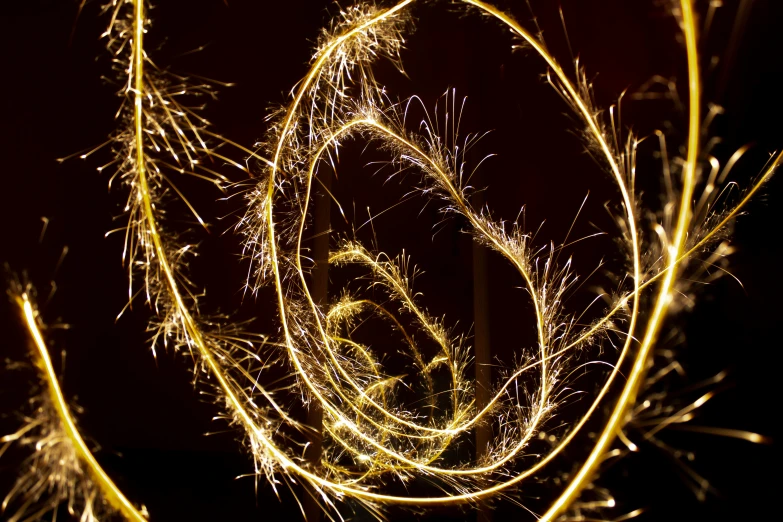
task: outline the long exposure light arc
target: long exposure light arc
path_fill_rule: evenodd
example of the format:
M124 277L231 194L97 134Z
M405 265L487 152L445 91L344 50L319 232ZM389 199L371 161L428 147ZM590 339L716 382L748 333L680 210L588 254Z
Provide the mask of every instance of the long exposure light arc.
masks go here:
M222 368L212 360L193 320L188 318L187 308L181 298L176 297L177 305L183 318L185 328L201 352L233 407L248 429L258 437L263 446L276 457L285 471L297 473L319 486L357 497L375 501L409 504L452 503L474 500L492 495L520 481L539 469L564 447L596 408L599 401L608 391L609 383L604 386L590 410L555 450L526 473L521 473L506 482L478 491L457 495L421 498L399 497L379 494L326 480L297 464L274 444L255 423L236 394L232 391L230 382L221 377ZM480 2L468 2L503 21L529 42L555 72L568 94L574 101L594 136L600 142L620 187L628 214L628 221L634 223L633 206L618 165L602 133L593 118L587 104L578 94L555 60L527 33L511 19L488 5ZM272 165L272 177L278 169L278 159L288 135L288 129L307 89L316 78L332 52L349 39L375 23L380 23L412 3L407 1L399 4L390 10L381 12L378 16L336 38L318 58L303 82L301 82L291 106L289 106ZM281 320L286 337L286 343L295 368L310 390L326 409L331 408L327 400L321 396L317 388L309 382L309 376L297 357L297 353L287 327L286 316L285 290L279 268L274 226L273 204L275 183L273 179L267 183L267 193L269 200L264 207L267 214L268 237L270 252L269 260L274 276L281 313ZM670 256L670 265L660 274L664 276L663 288L669 288L675 276L677 264L682 257L682 244L687 223L687 211L680 215L674 244L678 245ZM555 504L551 516L555 516L579 490L595 467L597 457L582 468L588 470L579 474ZM648 324L648 334L645 339L647 350L640 350L633 368L641 368L638 372L635 387L642 376L647 353L654 339L654 334L666 304L662 304L655 309L658 309L652 329ZM601 445L608 446L624 411L633 399L634 387L626 387L620 399L625 402L616 408L622 413L613 416L614 427L609 426L601 440ZM634 311L630 316L633 325L637 314L637 296L641 288L638 261L638 246L634 238L635 274L634 291L625 298L634 298ZM176 280L170 267L166 268L164 247L157 238L156 248L172 293L178 297ZM689 150L690 173L686 175L686 181L691 178L689 189L692 193L693 177L695 173L695 159L698 152L692 145ZM629 332L626 338L626 343L617 363L617 368L630 347L632 337ZM155 220L151 204L145 203L147 210L149 226L153 230ZM408 465L434 471L439 469L421 465L414 461L402 458L403 462ZM683 25L687 36L689 23L693 34L693 21L692 14L688 20L684 15ZM699 115L698 108L691 112L691 130L694 121L698 123ZM137 28L143 23L143 12L137 8ZM546 374L546 354L544 353L541 360L542 374ZM694 57L689 54L689 71L693 71L695 66ZM692 107L699 104L698 93L695 102L692 97ZM603 449L594 451L590 456L599 455ZM137 88L136 97L142 96L142 90ZM136 74L140 74L141 68L137 63ZM690 5L682 9L690 14ZM306 289L306 283L301 272L299 273ZM688 202L689 196L683 195L683 200ZM332 409L332 414L339 415L337 410ZM376 445L381 450L387 450L381 445ZM665 303L668 298L657 301L661 303ZM439 472L450 473L441 468ZM366 437L359 433L361 437L370 442ZM689 37L695 40L695 33ZM453 431L452 427L445 431ZM138 38L139 46L142 39ZM616 369L610 379L616 374ZM689 53L695 49L689 49Z
M586 103L581 99L553 57L549 56L543 47L512 20L504 14L487 5L480 2L467 2L480 8L501 20L512 27L531 44L536 51L544 57L550 67L554 69L559 79L564 83L566 92L575 102L592 132L600 142L614 173L623 194L624 202L629 212L629 222L633 223L634 217L631 210L633 206L626 188L624 179L610 149L587 107ZM688 216L688 211L682 211L686 213L680 216L674 242L678 245L670 256L670 263L660 275L665 275L663 284L663 288L670 288L678 264L683 258L681 254L681 246L684 239L684 231L688 224L688 219L681 216ZM280 284L281 279L276 262L276 246L274 242L274 227L272 217L272 196L269 196L264 207L268 215L269 239L272 252L270 262L274 273L275 283L278 289L278 298L281 310L281 316L285 316L284 292ZM326 62L322 54L316 62L297 92L293 105L289 106L285 120L286 124L280 134L281 138L277 146L277 156L281 148L280 143L287 138L287 126L292 120L296 105L302 98L302 93L316 75L316 70ZM643 368L656 330L666 305L662 304L655 317L654 324L649 327L654 335L648 335L647 350L640 350L633 367ZM687 202L693 190L693 180L695 176L695 159L698 154L698 147L691 143L689 161L689 172L686 176L687 184L683 197L683 201ZM683 24L691 42L695 41L692 15L689 4L683 8L690 16L685 18ZM631 296L637 296L640 289L640 282L638 262L638 246L634 238L635 266L635 289ZM690 123L692 130L695 122L698 127L699 116L698 105L700 101L697 94L696 100L692 100L692 106L697 107L691 112ZM622 395L623 404L619 411L624 411L632 401L633 393L627 393ZM568 488L568 495L573 496L580 486L578 484L583 483L588 473L581 474L576 486ZM626 338L626 344L617 364L618 369L626 354L631 342L632 337L630 333ZM692 52L696 50L692 45L689 49L689 69L692 73L695 69L695 58ZM607 436L602 442L608 445L614 436ZM267 186L270 195L274 186L274 182L269 182ZM659 302L665 304L668 300L667 289L665 295ZM635 308L631 318L632 325L637 315ZM296 357L295 351L289 340L292 357ZM637 386L643 372L639 371L635 386ZM608 384L599 395L599 399L603 396L608 388ZM588 465L588 469L593 469L597 459ZM698 87L691 86L691 92L698 92ZM306 282L300 272L302 283L306 289ZM277 168L276 162L272 162L276 164L272 168L273 176ZM335 47L328 47L325 53L332 51ZM313 390L319 400L323 403L317 391ZM594 411L598 400L589 412ZM517 483L518 479L514 479L509 483ZM570 435L564 442L571 441ZM635 225L632 234L635 239ZM449 498L454 499L460 497L456 495ZM333 134L338 135L343 128ZM301 370L301 365L297 365L297 370ZM445 502L454 500L440 499ZM310 306L315 306L311 299ZM610 428L607 433L613 432ZM482 496L479 492L476 497ZM542 361L541 366L546 366ZM636 300L634 306L638 306ZM612 376L616 375L616 369ZM580 422L578 427L584 424ZM617 419L622 416L618 414ZM645 285L653 281L648 281ZM521 474L518 478L525 475Z
M719 214L694 240L694 199L708 206L716 199L708 192L697 194L702 156L702 106L696 17L691 0L680 0L676 13L683 36L688 72L688 131L676 200L669 201L677 217L669 228L641 219L634 182L636 138L628 130L627 149L619 146L613 118L608 131L580 67L572 79L542 41L511 16L481 0L457 0L452 5L495 21L527 45L546 64L548 81L578 117L592 152L616 186L629 267L615 301L591 324L579 330L561 329L558 318L571 316L558 304L573 280L569 263L560 268L544 250L534 250L527 233L515 224L511 232L487 210L473 208L457 173L462 159L429 127L418 135L407 130L400 105L390 104L370 72L374 60L384 56L396 61L415 5L433 8L439 4L404 0L385 10L365 3L343 10L331 29L323 34L310 67L272 123L264 146L254 151L214 133L194 111L179 104L167 90L164 75L149 59L144 46L148 20L145 0L111 0L104 9L112 12L107 45L122 64L123 126L115 140L119 177L129 191L125 259L133 296L134 274L142 272L147 301L155 312L154 341L191 351L195 365L208 375L224 417L242 433L256 464L256 475L266 477L274 489L281 478L287 486L304 481L325 511L347 497L362 501L378 516L383 505L426 506L468 503L504 495L530 477L565 477L540 519L550 521L567 512L593 480L618 437L632 446L623 433L646 377L659 334L687 263L713 244L783 162L783 153L775 154L761 176L733 208ZM442 320L431 316L409 284L407 258L369 250L356 240L344 240L328 255L330 265L358 265L400 311L346 291L336 304L316 302L308 286L309 263L304 245L317 171L344 138L377 144L398 167L418 172L429 192L452 213L466 217L474 240L510 263L522 280L535 315L536 347L497 383L486 404L476 409L470 380L464 376L470 357L462 339L455 338ZM309 428L292 416L274 390L264 387L263 373L244 368L242 360L259 360L257 337L221 333L214 330L239 331L227 317L214 322L200 314L199 297L190 290L181 258L195 246L179 244L163 221L163 186L167 182L203 226L207 226L162 170L182 171L184 162L199 176L226 190L227 178L213 171L198 172L199 156L210 156L258 175L245 193L247 210L237 226L249 266L245 288L256 291L265 285L274 289L281 339L264 343L281 349L280 363L290 370L291 388L325 412L324 434L331 443L320 463L305 462L286 441L289 432L306 433ZM434 411L433 371L448 371L450 411L444 415L418 415L397 404L393 392L399 378L385 374L373 351L339 330L360 314L378 315L393 324L425 382L429 407ZM543 432L558 402L559 375L570 369L568 356L581 348L593 348L610 333L621 344L611 367L578 418L565 427L547 450L523 470L516 466L535 436ZM494 443L490 458L456 466L444 461L444 454L469 430L502 417L515 421ZM562 476L551 464L599 418L604 407L609 411L573 472ZM388 480L435 480L441 494L404 496L383 492ZM110 502L130 520L144 520L105 474L95 473ZM660 261L653 267L642 263L646 225L660 228ZM259 163L249 168L208 146L207 140L236 147ZM429 361L409 331L422 331L439 349ZM506 405L508 392L522 389L522 398ZM611 323L621 316L627 327L619 333ZM513 413L523 402L530 414ZM57 386L53 371L46 378Z
M24 324L34 347L34 354L33 358L40 373L55 419L40 419L40 421L52 421L62 432L62 441L53 443L67 446L68 450L72 451L101 496L102 500L91 497L82 500L86 503L83 507L87 513L99 508L98 503L105 501L125 519L132 522L147 522L146 509L139 510L127 498L99 464L92 453L77 427L67 401L62 391L43 336L39 324L38 314L27 291L12 292L11 295L23 318ZM40 484L21 482L17 485L24 487L28 491L12 491L3 503L3 512L7 509L10 500L18 494L23 498L27 495L38 495L41 491ZM47 511L56 510L56 506L44 502L44 506L37 514L43 516ZM26 514L24 505L8 520L18 520ZM0 438L2 442L16 440L17 436ZM30 428L25 426L18 433L19 437L24 435ZM91 516L83 516L82 520L86 522L97 520ZM65 480L69 480L67 471L59 471ZM48 446L41 444L36 451L45 451ZM39 498L33 497L26 500L28 505ZM53 465L66 465L56 461Z

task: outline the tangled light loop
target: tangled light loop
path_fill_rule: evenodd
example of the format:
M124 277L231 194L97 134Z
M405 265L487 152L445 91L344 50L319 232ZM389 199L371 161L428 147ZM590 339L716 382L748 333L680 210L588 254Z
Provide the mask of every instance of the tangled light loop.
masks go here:
M381 57L399 63L405 35L411 28L414 0L405 0L388 9L362 4L345 9L319 40L309 71L297 85L290 103L274 116L262 152L251 152L261 169L248 192L246 212L237 226L250 265L247 287L254 292L269 284L275 291L281 338L273 342L246 335L226 319L201 316L198 298L183 274L186 256L194 249L164 232L161 213L169 186L184 199L169 178L174 171L207 178L223 189L225 178L202 166L201 158L214 157L239 165L207 144L222 139L208 130L206 121L179 99L182 95L213 94L209 86L184 87L186 81L156 70L143 51L147 17L143 0L114 0L106 8L111 14L108 41L125 84L121 131L114 138L118 175L129 190L126 255L130 268L130 294L135 294L134 275L141 274L144 292L158 315L153 328L155 342L189 350L208 379L229 422L241 428L258 472L273 485L305 481L325 508L349 496L377 509L384 504L419 506L473 502L504 494L530 478L557 474L551 463L584 436L588 424L597 432L591 446L540 519L552 521L572 506L634 414L637 398L651 365L651 354L675 295L687 289L688 264L696 255L720 258L729 250L720 240L728 224L773 173L782 158L777 154L756 184L728 211L714 208L729 167L711 166L702 146L702 105L695 17L691 0L681 0L675 10L684 38L688 68L688 139L668 206L654 222L642 217L634 180L638 139L606 118L595 104L584 71L577 66L575 78L566 73L542 40L509 15L480 0L454 1L469 13L490 18L545 63L548 81L581 121L585 146L611 178L617 190L619 240L629 268L602 317L583 327L562 304L576 279L569 262L558 266L555 247L539 248L520 224L507 224L472 203L465 175L467 141L460 142L459 131L427 119L415 134L406 127L406 105L389 103L386 91L374 78L371 65ZM535 318L536 346L521 353L483 405L475 402L475 384L468 374L473 351L466 340L428 312L412 287L413 273L406 256L374 251L354 238L341 238L323 263L365 271L374 299L346 287L332 303L314 296L310 275L315 265L305 248L318 175L342 141L359 140L374 144L390 156L395 171L409 169L420 174L421 190L439 202L445 214L463 216L475 241L508 261L521 278ZM562 431L543 455L528 451L561 403L577 353L592 353L608 338L618 341L619 351L610 372L577 419ZM381 354L351 336L352 327L372 317L392 326L416 378L386 373ZM280 395L292 389L323 411L323 450L316 463L304 458L298 448L312 430L290 413ZM492 425L496 435L475 461L455 465L448 455L481 425ZM384 489L391 482L406 483L425 478L441 493L401 495ZM264 386L264 371L280 363L290 369L290 386L272 388ZM261 358L261 344L282 354L277 359ZM417 404L406 403L402 389L416 390Z

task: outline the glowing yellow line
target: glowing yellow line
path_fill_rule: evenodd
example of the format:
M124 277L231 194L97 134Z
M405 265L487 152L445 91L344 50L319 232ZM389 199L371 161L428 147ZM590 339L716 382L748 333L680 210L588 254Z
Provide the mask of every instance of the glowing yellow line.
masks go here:
M684 170L683 189L678 220L674 239L667 252L673 269L668 271L661 285L652 315L647 325L646 332L626 383L608 421L585 462L571 480L568 486L540 520L547 521L554 520L575 500L597 469L604 455L622 427L629 409L634 404L639 387L646 372L649 356L671 298L672 287L691 215L690 208L699 149L700 101L700 86L695 22L693 15L691 0L681 0L682 22L686 44L689 80L689 128L688 151Z
M267 197L267 227L269 236L267 240L270 248L270 260L274 276L281 321L287 347L299 375L301 375L311 392L324 406L329 405L327 401L309 379L295 354L295 350L289 329L283 289L277 257L277 243L274 226L273 207L276 174L279 167L280 155L288 136L288 132L302 99L310 85L319 74L320 70L332 53L336 49L345 41L374 24L392 15L414 0L406 0L369 21L339 37L323 51L300 86L298 91L292 103L287 112L285 123L282 128L271 168L271 177L268 182Z
M483 227L481 223L471 218L475 215L470 209L457 190L452 186L448 177L429 156L408 140L373 119L361 119L348 122L335 132L319 150L319 154L325 150L327 144L355 126L367 126L383 133L407 147L432 168L449 188L452 197L462 208L464 214L470 219L472 224L487 237L491 238L507 259L516 265L531 289L531 294L535 296L535 290L524 266L520 265L517 259ZM535 429L531 428L523 438L508 453L504 458L498 459L488 466L466 469L445 469L431 466L419 465L420 469L433 472L440 472L445 474L464 475L486 472L496 469L510 460L523 449ZM375 404L384 415L391 417L395 420L411 427L433 432L456 433L466 430L480 419L502 396L502 389L496 395L481 411L471 419L458 427L451 427L444 429L431 428L407 422L397 417ZM608 389L606 385L586 415L544 462L549 460L569 443L584 424L589 416L593 412ZM544 359L521 369L507 381L507 386L522 372L539 364L546 364ZM537 425L542 411L545 394L541 394L543 399L539 401L539 408L532 424L533 428ZM539 323L539 334L543 335L541 328L542 319L540 313L536 313ZM339 253L332 257L337 259L346 253ZM367 257L363 252L352 252L357 255ZM373 264L373 259L365 258L368 263ZM389 453L387 449L376 446L380 450ZM372 398L364 397L369 401L374 404ZM313 166L317 158L311 164L311 177ZM511 481L508 485L518 481ZM351 381L350 376L345 376ZM300 228L300 240L302 233ZM533 302L537 304L535 297ZM411 307L415 311L416 307Z
M683 246L690 219L690 200L692 196L698 152L699 102L699 80L696 62L695 31L690 1L683 0L683 24L688 50L690 109L688 153L684 175L682 200L674 240L667 254L667 267L644 283L640 283L639 248L631 195L616 159L586 101L582 99L559 65L543 46L516 22L493 7L476 0L464 0L502 21L527 41L546 62L558 78L569 100L573 102L610 164L626 209L633 249L634 275L634 291L623 299L634 298L629 330L617 364L586 414L549 454L529 469L506 481L478 491L451 496L422 498L385 495L331 481L300 466L277 447L266 432L259 427L239 396L234 383L220 365L181 296L173 269L169 264L156 224L146 177L142 119L143 59L141 32L144 10L136 1L136 38L134 42L136 147L140 193L148 233L190 345L195 346L226 396L229 408L283 470L294 472L315 485L363 499L412 505L457 503L487 497L523 480L552 460L575 436L595 411L611 385L629 351L638 314L639 292L654 280L663 277L655 308L628 380L608 422L586 462L543 519L551 520L574 500L600 462L634 400L645 371L645 365L667 306L678 264L705 242L737 212L777 167L783 154L778 155L762 179L732 212L695 247L683 254ZM280 168L280 158L301 103L310 87L333 52L348 39L413 2L406 0L335 39L322 52L301 84L288 110L271 167L271 176L267 190L267 227L271 266L274 274L281 320L287 347L297 372L317 399L338 419L344 418L318 390L299 361L290 331L277 251L273 213L275 178ZM374 121L367 119L364 123L386 133L412 149L444 179L452 197L460 205L479 231L496 244L503 254L513 262L513 257L476 218L446 175L433 160L409 141ZM571 344L555 354L548 354L541 323L543 319L535 292L524 266L517 261L517 265L529 286L536 309L541 350L542 384L539 415L547 396L546 362L576 344ZM446 470L412 461L386 448L353 426L353 434L414 468L444 475L481 472L497 466L466 470ZM489 411L487 407L459 427L464 428ZM388 427L377 425L382 431L383 440L392 431ZM381 405L377 405L380 411L404 423ZM438 430L410 423L417 430ZM578 343L594 332L594 328L579 338ZM359 388L364 400L374 400ZM380 262L367 257L370 263L380 267ZM455 427L459 418L455 402ZM364 408L350 405L361 414ZM297 256L299 272L303 278L301 265ZM373 461L376 466L385 466L382 462ZM616 306L609 316L621 308ZM330 337L321 329L326 340ZM327 342L328 351L335 356Z
M39 367L42 371L53 406L69 441L79 458L86 466L90 474L106 500L128 520L138 522L147 522L147 518L141 514L123 494L98 463L82 438L76 426L60 387L42 334L37 324L34 310L27 293L22 293L21 296L15 296L15 300L24 315L25 323L37 349L37 360Z
M631 198L616 160L603 134L597 125L593 115L557 62L535 39L514 20L499 10L479 0L462 0L468 4L473 5L500 20L523 38L546 62L556 75L566 90L570 98L574 102L593 135L597 140L612 170L625 205L632 245L634 270L634 300L626 340L614 368L591 406L579 422L553 452L557 452L570 442L596 410L600 402L608 392L611 385L619 373L619 369L629 352L638 315L639 297L641 279L640 270L640 253L636 225ZM576 493L572 492L567 499L559 498L555 505L564 508L572 501ZM584 486L580 483L579 488Z
M385 133L410 149L431 166L448 187L452 196L462 208L463 212L484 235L491 238L504 255L517 266L528 286L535 305L539 337L542 349L545 345L543 329L543 320L535 289L525 267L478 221L473 218L474 214L441 168L414 144L374 120L365 119L349 122L336 131L319 149L311 163L305 202L309 201L309 193L315 168L320 156L329 144L355 125L365 125ZM516 446L504 457L485 467L468 469L452 469L428 466L408 459L379 444L369 437L358 431L354 433L381 451L418 469L449 475L467 475L490 471L499 467L515 456L522 449L533 434L544 410L547 394L542 392L532 424L533 428L528 429ZM446 430L426 427L400 419L379 405L361 389L345 371L336 359L332 351L328 346L329 340L316 315L319 327L328 351L343 375L363 397L379 410L382 414L410 427L427 431L446 434L450 437L444 442L448 443L455 434L465 430L480 418L480 415L458 428L451 427ZM301 256L297 250L297 260L300 277L312 307L315 307L304 280L301 265ZM361 256L375 269L381 270L379 266L361 250L344 253ZM412 302L408 302L410 307L419 317L420 322L431 329L429 322ZM347 402L362 416L381 429L390 431L384 427L379 425L349 401ZM329 403L323 403L325 408L339 418L341 414ZM298 248L300 250L304 223L304 218L300 225ZM293 350L291 355L297 367L301 367L296 354ZM396 285L394 277L385 278ZM438 340L438 335L431 330L432 337ZM309 379L306 373L302 376L306 383ZM399 295L405 295L402 289L398 288ZM459 413L455 402L455 416ZM546 383L542 381L542 388L546 389ZM455 382L453 387L457 388L459 383ZM545 368L545 360L540 363ZM547 356L543 351L542 358Z
M558 75L582 113L588 125L600 143L617 179L628 214L634 252L634 295L638 295L639 275L639 254L635 223L630 198L618 167L611 152L587 107L553 58L527 33L515 22L490 6L480 2L468 1L472 4L499 18L531 43ZM274 226L272 212L272 204L274 188L274 178L283 144L287 136L287 130L296 112L296 108L304 94L305 90L317 75L322 64L326 59L328 54L343 41L344 35L325 51L313 67L301 86L295 99L289 110L273 162L275 165L272 169L273 178L269 183L267 191L267 224L269 235L268 239L271 252L270 259L275 280L281 317L288 347L298 371L301 372L302 368L296 359L295 352L288 330L282 284L277 263L276 242L274 238ZM626 354L630 345L637 314L638 299L634 299L633 311L628 335L618 365ZM597 407L598 401L607 391L618 370L615 368L602 389L597 400L588 412L588 417ZM310 389L323 404L324 399L304 374L304 380ZM379 17L361 26L362 30L387 14L386 12ZM544 360L546 355L542 353L542 377L546 375ZM522 479L520 475L504 485L509 485ZM586 415L576 428L580 428L588 420ZM403 2L390 11L400 8L410 2ZM476 498L483 495L468 494L467 498ZM575 434L574 430L567 439L568 441ZM490 492L496 489L494 487L484 491ZM455 500L463 496L449 497ZM356 33L356 29L348 34Z

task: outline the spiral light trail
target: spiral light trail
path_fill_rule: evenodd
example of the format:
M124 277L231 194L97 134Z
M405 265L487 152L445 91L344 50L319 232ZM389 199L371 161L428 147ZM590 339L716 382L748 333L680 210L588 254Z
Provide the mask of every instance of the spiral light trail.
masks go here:
M688 131L674 196L661 216L644 218L635 184L638 137L617 127L595 103L584 70L578 66L571 78L542 40L510 15L481 0L451 2L469 15L487 17L542 59L548 81L578 117L587 149L614 181L621 215L615 216L629 273L620 275L615 299L599 318L583 328L562 303L577 279L569 261L559 266L554 248L539 248L528 230L495 218L490 208L474 208L464 172L468 145L456 130L428 116L414 133L406 125L407 105L389 103L386 89L375 80L371 66L381 57L399 63L405 36L412 26L411 8L438 9L441 3L406 0L386 9L363 3L344 9L320 39L309 69L294 89L291 101L272 118L264 144L255 151L220 137L187 101L194 94L214 95L212 85L196 85L155 67L144 47L148 13L144 0L113 0L105 6L111 20L105 36L122 81L124 101L113 142L118 178L128 192L124 259L129 269L129 297L141 287L156 315L152 328L154 345L188 350L214 390L224 417L241 432L256 469L274 488L302 483L327 513L339 513L339 502L352 497L382 518L384 505L426 506L469 503L504 495L530 478L562 476L554 462L590 429L598 433L539 519L551 521L573 509L619 441L632 448L623 430L634 418L640 393L651 372L653 350L676 295L688 284L688 263L705 253L721 258L727 250L723 232L777 169L783 154L775 155L757 181L731 209L717 210L718 188L736 159L721 169L705 153L696 15L691 0L680 0L673 10L682 31L688 75ZM363 270L376 297L370 299L344 288L334 302L316 302L307 281L312 266L305 245L319 169L337 168L332 160L339 146L349 140L369 143L388 155L395 169L417 172L423 189L447 214L463 216L475 241L508 262L520 276L535 318L536 342L492 389L488 402L476 408L474 383L468 376L472 348L441 319L428 312L412 285L414 272L406 254L379 252L348 236L332 242L329 265ZM212 156L253 175L253 186L244 193L247 208L236 226L248 265L247 291L270 287L275 291L280 336L276 339L250 334L227 318L206 317L184 269L195 245L181 243L167 228L162 214L170 187L205 224L172 181L175 173L204 177L225 192L233 190L227 178L203 165ZM563 402L577 352L597 354L606 339L618 340L620 347L611 369L589 402L540 455L529 450ZM82 480L93 480L104 499L129 520L145 520L94 461L70 418L49 361L44 377L56 397L55 409L80 462L91 471ZM399 335L401 351L409 354L419 384L385 371L381 356L349 335L352 325L369 318L385 320ZM308 462L297 451L311 429L289 412L280 396L293 390L323 411L324 448L319 462ZM496 434L479 459L456 465L446 456L479 425L493 425ZM49 360L26 293L16 295L43 361ZM441 493L400 495L386 488L390 482L413 483L420 479L433 484ZM265 371L275 365L288 368L290 387L265 387ZM233 146L254 160L252 168L219 153L216 144ZM399 398L401 388L426 392L416 409ZM275 348L278 358L261 360L261 349ZM758 435L736 432L733 436L759 441ZM613 505L611 497L596 507ZM656 252L649 261L642 252Z

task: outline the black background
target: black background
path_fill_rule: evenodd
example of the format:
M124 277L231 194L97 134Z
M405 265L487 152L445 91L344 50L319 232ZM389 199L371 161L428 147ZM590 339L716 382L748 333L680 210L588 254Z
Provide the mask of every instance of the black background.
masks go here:
M241 452L236 433L211 420L216 408L193 388L189 359L164 352L153 359L145 330L150 312L139 303L115 323L127 299L127 277L121 262L121 234L104 238L106 231L123 225L123 189L106 192L108 177L93 170L110 159L108 151L59 164L56 159L101 143L114 130L118 87L100 79L113 73L99 36L105 27L96 3L88 2L77 21L77 2L36 0L2 7L1 60L0 258L18 272L25 271L38 288L45 321L69 323L71 330L51 332L52 354L68 349L62 387L86 412L79 418L85 434L102 448L98 458L130 499L147 504L153 520L250 520L300 516L296 502L286 493L278 500L263 481L255 493L253 478L234 478L252 472L251 460ZM465 124L469 132L494 131L477 147L477 156L498 153L483 169L488 201L499 216L512 220L523 203L529 230L546 220L539 243L562 240L587 190L592 193L571 237L614 230L602 203L616 198L610 182L583 151L563 103L541 79L544 67L530 52L511 53L507 34L493 23L460 14L447 2L435 2L415 8L416 25L403 54L406 78L385 63L378 63L378 78L399 99L418 93L430 109L449 86L468 97ZM304 74L319 31L339 9L334 3L310 1L167 0L152 10L148 50L155 61L174 70L236 83L205 109L217 132L248 146L263 137L268 110L287 101L287 93ZM750 430L773 436L779 395L777 351L780 242L777 207L782 193L780 179L774 179L737 223L731 269L743 286L727 276L700 292L697 307L671 323L686 335L678 356L693 382L728 368L732 386L705 407L698 424ZM776 447L690 433L672 439L677 446L697 452L693 465L716 489L701 503L694 498L668 457L651 449L614 466L599 483L613 491L621 513L646 507L648 520L767 520L775 510ZM755 146L733 177L746 187L771 151L783 144L779 84L772 79L779 68L781 8L772 1L756 0L738 40L729 37L739 2L726 2L703 46L704 57L719 56L718 66L705 68L705 97L727 108L712 130L725 141L717 151L722 160L745 142ZM562 1L571 45L594 80L598 104L607 107L626 87L631 93L654 74L683 78L684 51L677 41L677 25L660 2ZM470 242L457 219L442 227L436 206L418 198L375 222L382 248L395 254L404 246L424 272L417 282L432 313L455 320L466 334L472 321ZM238 260L238 239L229 232L241 201L214 203L220 195L204 184L184 184L189 197L213 225L211 234L192 232L203 255L190 266L193 279L207 290L207 306L255 319L258 332L274 332L274 309L267 294L242 302L241 285L247 266ZM415 175L387 185L362 166L377 157L349 145L342 155L336 193L346 205L349 223L365 222L367 204L377 213L411 188ZM492 336L502 360L515 347L530 345L527 322L515 322L525 296L518 290L498 289L513 273L499 262L490 266ZM685 129L685 116L668 101L625 102L622 119L643 136L659 125ZM0 388L3 433L12 431L34 376L31 371L3 371ZM568 64L569 52L554 2L532 2L552 51ZM15 309L2 303L2 358L24 361L26 341ZM613 269L618 266L611 238L598 238L573 249L578 272L587 273L602 256ZM648 148L641 153L639 176L646 205L656 207L659 169ZM11 453L0 459L0 486L9 489L20 456ZM170 227L185 231L192 225L186 213L173 204ZM472 519L471 511L453 510L430 516ZM497 516L523 517L524 511L503 504ZM510 5L521 21L531 19L522 1ZM594 294L573 297L568 304L579 310ZM392 520L417 516L392 509ZM40 244L42 215L51 221ZM518 491L520 502L536 504L524 490ZM70 250L55 274L63 245ZM51 280L58 288L47 303ZM243 174L222 169L236 181Z

